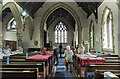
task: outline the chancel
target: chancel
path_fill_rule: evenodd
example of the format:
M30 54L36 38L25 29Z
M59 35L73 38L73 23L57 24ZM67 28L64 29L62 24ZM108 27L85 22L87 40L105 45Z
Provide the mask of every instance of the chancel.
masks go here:
M78 79L119 79L120 77L120 38L120 20L119 16L120 12L120 4L119 0L61 0L24 0L26 1L20 0L4 0L0 2L0 10L1 14L0 25L0 61L1 59L0 68L0 75L1 79L55 79L59 78Z

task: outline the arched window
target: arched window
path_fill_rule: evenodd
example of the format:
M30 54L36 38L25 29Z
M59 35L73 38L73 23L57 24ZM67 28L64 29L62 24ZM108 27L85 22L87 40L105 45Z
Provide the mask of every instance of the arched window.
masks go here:
M102 46L104 51L106 49L113 50L113 26L112 22L113 24L113 19L112 14L110 10L111 9L106 8L105 11L103 18L102 32Z
M56 25L55 30L55 43L67 43L67 29L65 25L61 22L60 22Z
M91 21L90 26L89 36L90 46L91 51L94 47L94 26L93 21Z
M8 23L7 27L7 31L17 31L16 26L16 22L14 18L12 18Z

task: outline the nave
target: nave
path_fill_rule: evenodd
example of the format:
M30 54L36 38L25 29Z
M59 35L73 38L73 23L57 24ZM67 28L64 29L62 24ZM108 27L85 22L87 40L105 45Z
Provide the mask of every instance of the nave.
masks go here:
M4 0L0 2L0 47L0 73L1 71L0 77L3 79L55 79L59 78L70 79L118 79L120 78L120 39L120 0L88 0L90 1L84 0L41 0Z

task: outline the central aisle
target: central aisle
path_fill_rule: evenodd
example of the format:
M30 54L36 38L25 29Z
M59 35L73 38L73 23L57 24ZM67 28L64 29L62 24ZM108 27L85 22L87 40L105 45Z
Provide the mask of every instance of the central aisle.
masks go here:
M59 58L59 63L57 67L56 68L56 72L54 78L55 79L61 78L64 79L74 79L72 77L72 73L71 75L70 70L66 71L66 66L63 65L63 62L64 58Z

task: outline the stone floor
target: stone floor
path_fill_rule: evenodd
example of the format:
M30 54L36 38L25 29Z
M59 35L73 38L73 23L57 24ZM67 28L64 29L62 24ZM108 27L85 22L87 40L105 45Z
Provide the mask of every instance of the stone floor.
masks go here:
M73 79L72 77L72 73L71 75L70 70L66 71L66 66L63 65L63 62L64 58L59 58L59 63L56 67L56 70L55 74L54 79Z

